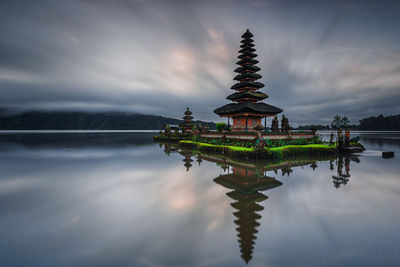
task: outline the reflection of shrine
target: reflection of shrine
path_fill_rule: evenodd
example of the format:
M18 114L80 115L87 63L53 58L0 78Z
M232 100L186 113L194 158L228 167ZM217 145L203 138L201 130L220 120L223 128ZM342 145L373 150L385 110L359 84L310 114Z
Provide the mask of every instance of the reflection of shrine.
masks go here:
M356 156L348 156L342 157L344 156L340 156L336 159L337 175L332 175L333 183L335 188L340 188L338 187L346 185L349 181L351 176L350 173L350 161L355 161L353 162L359 163L360 161L358 157ZM330 170L334 170L333 161L330 161ZM343 171L343 167L344 165L344 169Z
M163 150L164 152L168 157L171 153L172 152L178 152L178 145L173 143L161 143L159 144L160 148L163 147L165 148Z
M197 159L196 162L197 160L199 167L203 161L201 158L202 157L197 156Z
M194 156L192 152L189 150L179 150L178 145L177 143L164 142L159 144L160 148L164 147L163 148L164 153L168 156L172 153L177 153L181 154L184 158L183 160L186 171L190 171L189 170L192 166L193 159L191 158ZM199 165L200 165L203 160L199 157L198 156L196 161L197 161Z
M233 172L231 173L221 175L213 180L224 187L234 190L226 194L235 201L230 205L238 211L233 213L237 219L233 222L239 227L235 228L238 232L238 238L242 258L247 263L251 260L257 232L258 232L256 228L261 224L257 221L262 217L256 212L263 210L263 206L258 204L269 197L259 192L268 190L283 184L276 179L259 174L256 169L249 169L241 167L233 167Z
M192 167L192 164L191 163L193 162L192 157L193 155L191 151L187 151L183 150L184 151L180 151L179 153L184 156L183 162L185 162L184 165L186 167L186 171L189 171L190 167Z

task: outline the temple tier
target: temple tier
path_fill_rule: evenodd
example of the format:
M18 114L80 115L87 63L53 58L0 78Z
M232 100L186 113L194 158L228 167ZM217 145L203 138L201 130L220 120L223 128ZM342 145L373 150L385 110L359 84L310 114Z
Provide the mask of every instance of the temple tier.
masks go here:
M265 100L269 96L257 90L264 87L264 83L255 81L263 77L257 73L260 69L259 67L255 66L258 62L255 58L257 57L256 50L253 43L253 34L248 30L242 35L241 48L239 51L239 60L236 64L240 66L235 70L238 74L233 80L239 81L231 87L231 89L237 91L226 98L235 103L228 104L214 110L215 113L222 117L232 117L233 121L233 130L250 130L257 126L261 126L261 119L264 117L273 116L283 111L282 109L259 101Z

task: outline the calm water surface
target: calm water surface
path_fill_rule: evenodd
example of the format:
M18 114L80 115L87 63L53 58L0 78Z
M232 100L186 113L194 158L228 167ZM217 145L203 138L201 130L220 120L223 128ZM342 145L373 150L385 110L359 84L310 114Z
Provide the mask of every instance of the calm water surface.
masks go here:
M359 156L319 159L304 159L282 163L248 164L229 162L205 155L194 155L188 151L178 151L173 145L153 143L151 133L131 133L127 135L24 135L0 136L0 266L246 266L246 261L249 266L400 266L400 160L400 133L360 133L367 150ZM396 158L382 160L380 152L384 150L396 151Z

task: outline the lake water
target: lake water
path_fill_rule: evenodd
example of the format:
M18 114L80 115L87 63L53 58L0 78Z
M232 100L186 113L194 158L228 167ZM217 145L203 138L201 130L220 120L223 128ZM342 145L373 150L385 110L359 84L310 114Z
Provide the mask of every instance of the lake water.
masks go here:
M153 143L151 133L141 133L98 135L9 135L0 137L0 266L247 266L282 266L400 266L400 159L400 133L358 133L367 150L358 156L334 158L293 160L288 162L258 164L231 162L207 155L194 155L189 151L178 151L174 145ZM396 151L396 157L383 160L380 153L385 150Z

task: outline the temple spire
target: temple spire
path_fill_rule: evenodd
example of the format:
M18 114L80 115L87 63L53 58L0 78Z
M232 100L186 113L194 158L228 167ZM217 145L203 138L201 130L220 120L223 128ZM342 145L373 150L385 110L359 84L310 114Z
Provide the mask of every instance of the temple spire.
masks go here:
M234 103L228 104L214 110L215 113L222 117L233 117L233 129L239 129L237 130L252 128L258 125L261 126L261 118L275 115L283 111L282 109L261 102L269 96L259 90L265 86L264 84L258 81L262 76L258 73L261 69L256 66L259 62L256 58L259 57L257 56L252 33L247 29L245 33L241 36L242 38L238 58L239 60L235 63L240 66L234 70L237 74L233 79L237 82L230 88L235 91L226 98Z

